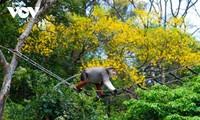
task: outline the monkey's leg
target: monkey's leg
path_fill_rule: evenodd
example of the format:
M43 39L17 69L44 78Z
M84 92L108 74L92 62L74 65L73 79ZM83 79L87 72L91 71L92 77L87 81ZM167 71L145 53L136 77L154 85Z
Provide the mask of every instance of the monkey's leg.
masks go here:
M81 81L83 81L87 80L87 74L85 70L83 70L81 74Z
M87 83L88 85L88 81L80 81L76 86L77 91L80 91L80 88L84 87Z
M95 84L97 89L97 93L99 97L103 97L103 85L101 84Z

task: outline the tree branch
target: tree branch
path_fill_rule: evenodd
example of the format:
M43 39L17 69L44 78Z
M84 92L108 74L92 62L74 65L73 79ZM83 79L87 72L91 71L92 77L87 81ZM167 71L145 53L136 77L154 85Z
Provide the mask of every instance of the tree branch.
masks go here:
M179 13L182 0L179 0L179 4L177 10L178 10L176 14L177 17Z
M191 32L191 36L193 36L199 29L200 31L200 28L197 28L192 34Z
M164 10L165 8L164 13L164 28L166 28L167 18L167 4L168 0L164 0L165 4L164 2L165 6L165 7Z
M123 17L120 12L119 12L115 6L110 4L109 1L103 0L105 2L116 11L119 16L124 23L125 21Z
M200 15L195 5L194 4L194 9L198 16L199 18L200 16Z
M198 0L196 0L196 1L192 3L192 0L189 0L187 4L186 8L183 14L182 15L183 19L187 14L188 10L198 2ZM191 2L191 6L190 4Z
M7 62L5 57L1 50L0 51L0 65L4 70L5 72L7 70L8 62Z
M155 1L153 0L149 0L150 4L150 7L148 12L149 14L152 10L152 6L154 8L153 2Z

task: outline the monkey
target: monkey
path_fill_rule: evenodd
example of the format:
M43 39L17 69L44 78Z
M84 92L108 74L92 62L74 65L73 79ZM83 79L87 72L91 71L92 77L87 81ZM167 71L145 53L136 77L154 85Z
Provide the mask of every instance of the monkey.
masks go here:
M88 68L83 70L81 73L81 80L76 86L76 90L80 92L82 87L83 87L88 84L94 84L96 87L97 91L97 95L101 98L104 96L103 93L103 85L105 85L108 89L114 93L115 96L117 94L117 90L116 89L112 84L110 80L110 77L112 77L116 75L116 69L113 67L101 68L103 67L91 67L93 68Z

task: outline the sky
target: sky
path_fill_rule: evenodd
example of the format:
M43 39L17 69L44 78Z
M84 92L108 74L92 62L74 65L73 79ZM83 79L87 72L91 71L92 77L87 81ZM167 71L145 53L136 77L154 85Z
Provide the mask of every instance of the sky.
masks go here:
M186 20L187 20L189 24L193 24L194 25L190 27L193 27L187 30L189 31L187 32L192 33L196 30L198 29L196 28L200 28L200 16L199 17L200 13L200 1L198 1L195 6L196 7L191 8L190 11L189 10L187 17L186 15ZM198 41L200 41L200 29L193 35ZM199 15L196 13L195 8L199 14Z

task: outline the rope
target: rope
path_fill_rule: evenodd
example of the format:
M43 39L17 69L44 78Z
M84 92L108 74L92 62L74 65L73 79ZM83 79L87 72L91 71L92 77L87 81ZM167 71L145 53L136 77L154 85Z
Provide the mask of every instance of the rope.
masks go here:
M60 82L61 80L63 84L64 83L69 86L73 85L71 84L64 79L54 73L40 65L31 59L21 53L17 51L15 51L6 47L5 47L1 45L0 46L0 47L9 51L21 58L27 62L38 68L47 74L59 80Z
M62 84L71 79L75 77L80 76L81 73L77 74L76 74L68 78L67 79L60 82L55 86L53 88L55 89Z
M0 46L0 47L7 50L8 51L9 51L14 54L21 58L32 65L40 69L40 70L53 77L60 81L61 81L61 82L57 84L54 88L57 88L60 84L64 83L74 90L76 90L73 84L71 84L68 82L67 81L81 74L82 73L77 74L66 79L64 79L54 73L47 69L42 66L31 59L24 55L18 51L15 51L9 48L5 47L1 45ZM83 89L81 90L88 96L89 96L91 95L87 93L87 90ZM62 93L59 89L58 92L60 92L62 95Z

